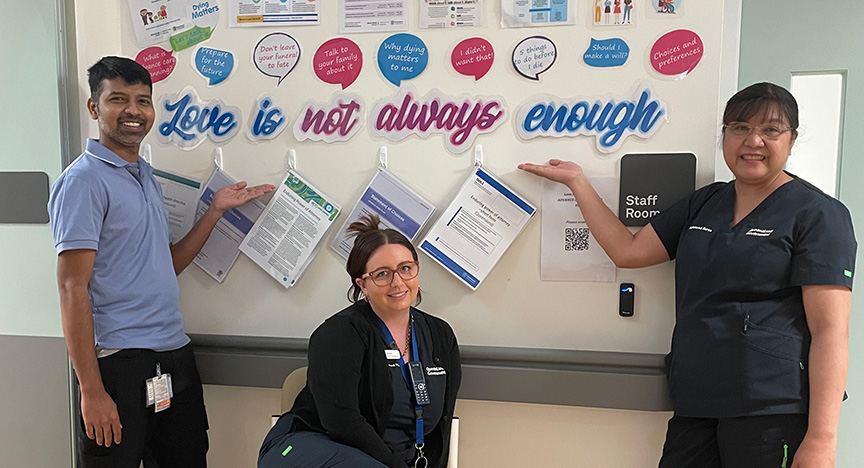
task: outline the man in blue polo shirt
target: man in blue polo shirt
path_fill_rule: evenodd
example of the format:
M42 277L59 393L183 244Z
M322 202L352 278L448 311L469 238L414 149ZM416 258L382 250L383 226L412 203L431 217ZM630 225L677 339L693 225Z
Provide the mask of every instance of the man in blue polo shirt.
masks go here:
M160 187L152 175L154 169L138 156L140 144L155 120L149 71L128 58L105 57L88 70L91 97L86 104L92 118L98 121L99 140L88 139L85 150L55 181L48 204L58 256L58 285L64 336L80 390L81 415L78 433L79 467L138 467L147 452L163 467L206 467L207 423L202 387L178 304L179 289L176 277L195 257L224 212L274 189L272 185L249 187L243 182L218 190L210 207L185 238L172 245L169 241L169 225Z

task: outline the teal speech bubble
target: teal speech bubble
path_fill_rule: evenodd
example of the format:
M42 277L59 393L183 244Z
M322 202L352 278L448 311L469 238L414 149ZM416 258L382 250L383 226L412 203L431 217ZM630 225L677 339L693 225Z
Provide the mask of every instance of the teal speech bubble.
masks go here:
M205 47L200 47L197 51L194 60L195 69L203 76L208 79L208 84L212 86L222 82L231 74L234 66L234 57L231 52Z

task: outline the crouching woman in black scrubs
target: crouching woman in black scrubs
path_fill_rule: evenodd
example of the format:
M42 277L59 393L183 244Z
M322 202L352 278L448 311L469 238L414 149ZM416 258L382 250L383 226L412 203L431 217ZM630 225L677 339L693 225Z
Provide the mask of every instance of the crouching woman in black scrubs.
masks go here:
M787 90L769 83L758 83L739 92L728 101L724 112L723 149L725 161L736 178L730 182L709 184L662 213L634 235L620 223L588 183L578 164L553 159L546 165L522 164L521 169L567 185L573 192L589 226L601 246L620 268L638 268L676 259L676 322L666 368L675 412L669 423L660 466L664 468L791 468L834 467L839 414L846 381L852 279L857 246L848 209L841 203L803 180L782 170L797 137L798 115L796 100Z
M414 308L420 300L418 255L411 242L396 230L378 228L379 219L372 215L350 225L349 230L357 235L347 262L347 270L352 280L349 298L353 304L326 320L312 335L309 341L307 383L296 399L293 408L282 416L268 434L259 453L258 468L325 467L370 468L410 466L440 468L447 467L451 421L461 377L459 350L454 333L446 322Z

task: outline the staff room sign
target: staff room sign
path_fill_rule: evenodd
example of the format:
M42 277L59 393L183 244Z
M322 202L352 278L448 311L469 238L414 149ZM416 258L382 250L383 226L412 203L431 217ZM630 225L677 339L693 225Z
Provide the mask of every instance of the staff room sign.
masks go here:
M644 226L655 216L679 200L691 194L695 189L696 157L691 153L647 154L625 154L621 160L619 207L619 218L625 226Z

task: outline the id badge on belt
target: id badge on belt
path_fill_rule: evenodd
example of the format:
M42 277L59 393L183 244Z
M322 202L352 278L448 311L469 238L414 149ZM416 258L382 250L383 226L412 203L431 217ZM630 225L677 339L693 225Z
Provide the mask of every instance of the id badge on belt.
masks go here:
M156 376L146 380L147 402L147 407L153 406L156 413L170 408L173 391L172 383L170 373L161 374L161 366L157 362L156 369Z

